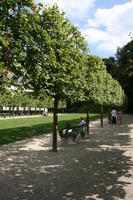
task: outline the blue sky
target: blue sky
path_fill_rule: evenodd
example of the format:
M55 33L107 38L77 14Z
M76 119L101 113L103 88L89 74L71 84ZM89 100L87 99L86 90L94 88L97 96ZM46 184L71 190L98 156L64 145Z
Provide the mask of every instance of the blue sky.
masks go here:
M88 42L88 46L91 54L95 54L101 57L105 57L114 56L118 47L121 47L131 40L128 33L133 32L133 0L35 0L35 3L41 3L45 5L47 4L51 5L57 3L60 9L65 10L66 14L74 24L78 25L81 32ZM133 36L133 33L130 34Z

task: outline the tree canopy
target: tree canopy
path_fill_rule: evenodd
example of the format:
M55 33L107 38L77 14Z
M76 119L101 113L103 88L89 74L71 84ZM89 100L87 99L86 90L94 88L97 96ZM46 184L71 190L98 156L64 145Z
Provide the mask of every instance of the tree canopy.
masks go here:
M46 93L54 99L54 126L53 130L56 139L57 123L57 112L58 104L59 100L70 98L75 98L78 92L80 99L82 96L82 89L84 85L84 79L86 55L88 50L86 41L85 41L77 27L72 24L65 16L65 12L60 12L58 7L55 5L52 7L38 7L35 12L26 11L26 13L23 18L23 23L27 24L23 40L23 45L21 42L21 54L23 58L19 64L20 65L13 65L12 70L17 74L21 74L24 78L28 80L28 85L31 85L33 90L36 94L39 93ZM56 151L56 140L54 145ZM19 39L19 34L17 40Z
M132 40L123 47L122 48L118 48L116 56L117 56L118 67L119 71L119 75L118 80L122 86L128 98L128 112L133 112L133 88L132 90L133 82L133 40Z
M121 48L118 48L116 53L116 57L111 57L104 59L103 60L106 66L107 71L111 74L112 77L118 81L124 90L126 95L128 99L127 110L129 112L133 112L133 94L132 90L133 80L133 42L131 39L131 41L126 44L126 45Z
M0 40L0 55L1 77L1 81L3 81L3 75L11 71L14 73L15 77L19 78L22 77L24 86L32 89L34 95L48 95L53 101L54 106L53 129L53 150L57 152L57 127L58 121L57 117L59 101L62 100L79 100L93 101L101 105L112 104L116 105L122 98L122 92L120 86L117 81L113 81L112 77L107 73L106 68L103 62L99 57L91 55L88 56L88 45L78 28L72 24L72 22L66 17L65 13L60 11L57 5L43 7L41 4L35 7L32 0L30 1L26 0L22 1L16 0L17 1L10 0L5 3L2 0L0 6L2 13L2 21L0 24L1 28L0 31L1 35Z
M87 87L85 90L85 95L87 99L88 100L96 103L100 105L116 105L116 106L121 104L122 106L123 98L123 92L121 87L118 81L114 80L109 73L107 73L105 64L104 63L101 58L97 57L99 56L90 55L88 58L87 70L86 77ZM118 99L117 97L118 95Z
M13 67L18 69L21 65L24 58L24 52L22 49L23 39L25 36L25 31L26 27L23 20L25 11L26 13L28 9L33 9L34 4L32 0L22 0L24 1L18 0L1 0L0 3L0 73L1 91L3 90L2 88L8 83L9 86L9 81L8 76L9 72L13 71ZM22 73L18 75L21 76Z

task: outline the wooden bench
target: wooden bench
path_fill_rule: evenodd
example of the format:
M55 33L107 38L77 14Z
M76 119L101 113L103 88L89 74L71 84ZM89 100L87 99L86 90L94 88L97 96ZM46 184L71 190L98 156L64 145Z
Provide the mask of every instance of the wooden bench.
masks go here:
M0 116L6 118L7 116L11 117L11 113L2 112L1 114L0 112Z
M61 139L61 141L65 141L67 143L69 138L73 139L71 140L74 141L79 137L77 136L81 135L81 137L84 137L86 132L86 128L85 131L80 127L82 126L76 126L74 127L69 127L62 129L59 130L59 135Z

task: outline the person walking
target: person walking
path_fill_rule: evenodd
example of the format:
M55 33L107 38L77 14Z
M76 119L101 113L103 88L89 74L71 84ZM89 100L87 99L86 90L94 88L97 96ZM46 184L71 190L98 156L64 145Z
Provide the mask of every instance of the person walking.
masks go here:
M117 123L117 112L114 108L111 113L112 121L112 125Z
M81 137L84 137L85 135L86 127L86 123L84 119L83 118L82 116L80 119L80 126L79 130Z
M122 112L123 111L119 110L117 116L117 123L120 124L122 123Z

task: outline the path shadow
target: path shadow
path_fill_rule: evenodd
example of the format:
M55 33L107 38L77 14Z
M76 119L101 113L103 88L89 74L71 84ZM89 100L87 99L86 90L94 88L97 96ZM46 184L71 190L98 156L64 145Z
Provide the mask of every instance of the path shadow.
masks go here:
M130 134L133 122L133 117L132 120L122 126L116 131L108 132L109 128L107 125L102 133L103 129L93 128L91 130L91 134L77 144L73 144L63 147L59 146L59 152L55 153L41 150L37 151L32 149L26 150L18 147L17 151L11 146L0 158L0 169L1 173L0 178L0 193L1 199L6 200L76 200L112 200L121 199L125 200L126 191L125 191L124 187L130 185L128 178L133 175L128 171L133 167L133 164L130 156L126 156L125 153L126 149L122 147L131 147L131 141ZM126 180L121 178L124 177L128 179Z
M14 128L1 129L0 132L0 145L7 144L20 140L26 139L27 138L32 138L33 136L37 136L49 133L52 133L53 126L53 122L46 123L44 120L44 124L40 124L29 126L20 127ZM73 126L75 126L79 124L79 119L73 119L71 120L60 120L58 125L59 129L65 128L66 127L68 123ZM91 120L97 119L100 116L98 115L94 116L91 116Z

